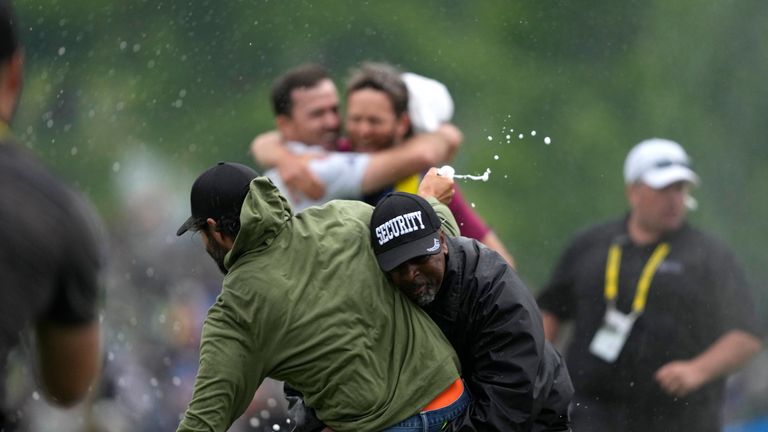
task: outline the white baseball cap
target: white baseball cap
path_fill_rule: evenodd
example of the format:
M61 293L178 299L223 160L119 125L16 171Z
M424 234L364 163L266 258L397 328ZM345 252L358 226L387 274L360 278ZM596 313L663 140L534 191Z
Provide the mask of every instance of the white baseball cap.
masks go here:
M624 176L626 185L640 181L654 189L661 189L680 181L685 181L695 185L699 185L699 177L691 170L689 156L679 144L670 140L658 138L652 138L641 142L633 147L627 156L624 166Z
M442 124L451 120L454 109L453 100L446 86L439 81L413 73L408 72L401 75L409 94L409 105L408 110L412 125L416 132L433 132Z

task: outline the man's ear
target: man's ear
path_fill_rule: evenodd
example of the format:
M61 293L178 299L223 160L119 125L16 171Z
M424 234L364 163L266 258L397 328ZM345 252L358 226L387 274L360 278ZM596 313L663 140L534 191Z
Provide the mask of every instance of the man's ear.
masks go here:
M207 218L206 223L210 236L217 244L230 250L232 249L234 243L234 239L229 236L222 233L219 229L219 224L215 220L211 218Z
M636 201L638 200L639 188L639 183L631 183L626 185L625 189L625 193L630 209L634 209L636 206Z
M289 115L283 114L278 114L275 119L277 128L283 136L293 136L293 132L294 126L293 119Z
M219 227L217 222L212 218L207 218L206 220L207 230L210 235L210 237L220 245L224 242L225 236L219 231Z
M448 249L446 241L446 237L442 229L439 229L439 238L441 245L441 251L442 253L447 255L448 251Z
M401 114L397 121L396 128L395 130L397 139L396 142L400 142L405 139L409 132L411 128L411 123L409 114L406 112Z

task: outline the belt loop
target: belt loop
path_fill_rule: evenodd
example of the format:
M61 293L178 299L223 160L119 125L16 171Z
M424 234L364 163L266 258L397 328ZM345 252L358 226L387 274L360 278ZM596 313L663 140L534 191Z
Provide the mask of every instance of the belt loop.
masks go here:
M422 413L419 413L421 420L422 420L423 432L429 432L429 424L427 419L427 415L425 413L421 412Z

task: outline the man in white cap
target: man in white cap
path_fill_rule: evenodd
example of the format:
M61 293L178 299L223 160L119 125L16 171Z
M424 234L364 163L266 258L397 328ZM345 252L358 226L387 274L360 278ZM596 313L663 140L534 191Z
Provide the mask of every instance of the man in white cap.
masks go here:
M539 297L547 339L555 340L563 321L573 321L573 333L566 355L576 392L572 406L572 422L579 430L611 431L644 431L675 430L718 431L722 428L721 407L726 376L742 367L762 348L761 336L745 275L735 258L724 244L688 224L685 219L690 187L699 184L699 178L691 169L688 155L678 143L664 139L653 138L639 143L628 154L623 168L630 211L626 217L590 228L578 234L563 254L550 280Z

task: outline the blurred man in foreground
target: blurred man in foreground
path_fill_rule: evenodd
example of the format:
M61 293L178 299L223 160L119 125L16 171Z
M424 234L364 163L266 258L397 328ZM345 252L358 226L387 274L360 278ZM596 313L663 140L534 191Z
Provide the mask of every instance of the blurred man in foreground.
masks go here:
M743 366L761 349L762 342L744 272L725 245L685 222L689 189L700 181L691 169L688 156L679 144L665 139L650 139L637 144L627 156L623 170L630 213L622 219L595 226L577 235L561 257L550 281L539 297L548 339L555 340L562 321L573 321L574 329L567 356L576 392L571 419L577 427L597 431L720 431L722 424L721 411L725 377Z
M0 239L0 375L4 380L8 352L18 344L21 334L30 324L35 326L40 380L44 392L55 404L72 405L86 395L100 369L99 328L97 318L98 277L101 255L99 244L100 226L82 199L52 175L29 153L14 142L8 124L11 120L21 91L23 55L17 32L18 25L8 0L0 0ZM0 430L13 430L16 419L0 411ZM5 385L0 385L0 406L4 401Z
M458 374L456 354L432 321L393 287L378 269L367 233L372 207L359 201L337 201L293 215L287 202L271 182L243 165L221 162L199 176L191 189L191 216L177 231L178 236L189 230L200 232L207 251L226 275L219 297L208 313L203 329L200 362L193 398L178 431L224 431L243 413L264 377L282 380L303 394L320 419L338 432L386 430L399 422L427 420L439 426L461 414L469 401ZM420 192L429 197L451 191L452 181L431 174L423 183ZM432 199L438 213L455 224L447 208Z
M395 192L384 197L375 207L371 221L371 240L379 265L393 283L413 301L423 308L438 325L458 354L464 379L472 397L469 408L460 418L451 422L449 430L474 431L570 431L568 407L574 392L565 363L560 355L545 339L539 310L530 292L500 255L475 240L457 236L449 225L441 227L440 219L427 202L417 195ZM413 214L420 214L421 229L407 232L398 229L399 221Z

